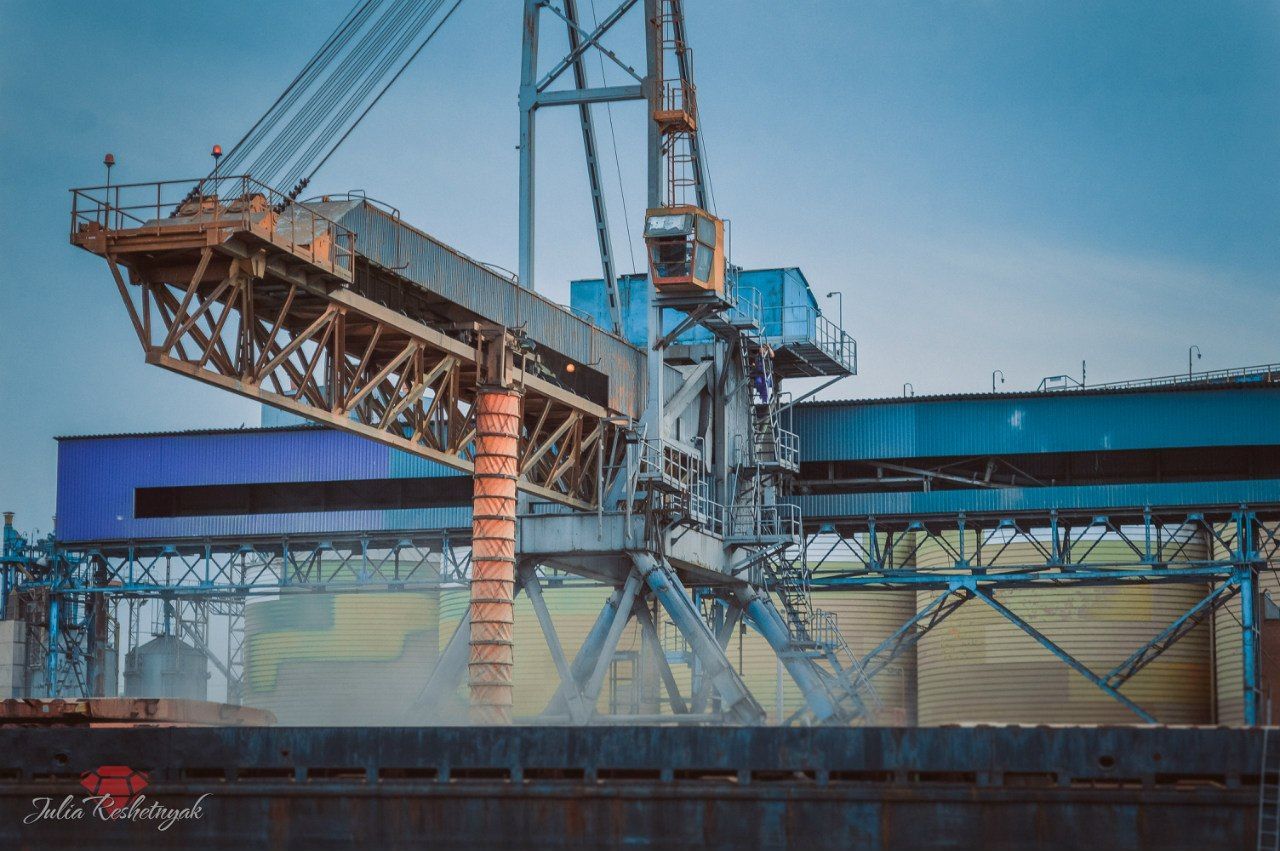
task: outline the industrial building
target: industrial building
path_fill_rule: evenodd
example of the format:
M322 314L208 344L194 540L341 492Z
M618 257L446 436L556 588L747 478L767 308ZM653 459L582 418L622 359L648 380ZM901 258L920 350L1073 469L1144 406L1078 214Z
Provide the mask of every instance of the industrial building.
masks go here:
M59 438L57 539L65 546L173 573L175 563L198 578L220 554L289 543L322 578L298 578L303 593L247 602L233 647L244 646L229 693L290 723L413 723L411 710L458 618L467 595L447 565L471 526L467 479L442 466L334 429L296 423L264 408L265 428ZM840 581L868 568L868 556L837 543L839 529L877 517L885 529L905 521L888 554L898 568L954 569L959 537L946 523L964 510L974 518L966 540L987 547L968 558L976 566L1024 565L1038 559L1049 537L990 541L978 524L981 515L1015 518L1117 514L1121 523L1081 529L1093 561L1141 567L1145 560L1130 545L1145 531L1132 512L1175 513L1181 521L1163 524L1161 546L1179 562L1210 562L1221 545L1204 525L1184 518L1243 505L1265 509L1280 488L1280 391L1265 368L1230 376L1145 386L1047 392L798 403L792 416L802 449L794 497L814 529L808 548L817 610L831 614L851 649L868 653L906 623L938 592L855 588ZM1126 723L1131 712L990 609L969 606L954 615L945 634L928 634L873 680L881 707L876 723ZM1091 668L1112 667L1204 598L1206 582L1007 592L1008 605ZM1165 724L1241 724L1244 712L1238 599L1214 611L1126 686L1126 693ZM757 631L743 624L728 655L777 723L798 709L801 698ZM535 717L548 704L556 672L526 598L515 616L520 648L515 665L518 717ZM604 586L564 576L543 591L567 649L577 650L608 593ZM638 632L632 633L599 700L636 715L645 702L670 713L670 703L643 696ZM133 615L134 630L116 650L127 660L163 641L191 641L185 630L208 632L209 613L197 625ZM404 587L389 591L378 553L410 542L398 552ZM38 694L43 661L34 659L10 695ZM1258 634L1265 649L1274 608L1266 579ZM1269 706L1275 672L1264 652L1257 686ZM199 681L229 662L222 648L205 647L215 664L199 663ZM371 715L352 695L381 693L381 718ZM584 305L601 305L599 281L578 284ZM327 583L368 588L359 595L313 593ZM139 696L188 696L137 690L127 679L122 693ZM665 647L668 659L689 662L684 648Z
M919 847L924 838L962 827L961 847L1077 847L1095 823L1122 848L1280 842L1280 744L1266 741L1279 669L1280 368L1274 365L1027 392L818 401L858 372L858 346L839 317L826 316L799 266L741 269L733 260L726 218L712 204L682 2L626 0L587 31L576 4L525 0L520 100L518 275L471 258L359 192L303 197L312 177L452 12L429 0L358 3L260 121L202 177L127 184L107 184L71 190L70 244L103 262L147 363L263 404L263 427L58 437L57 524L51 537L29 541L6 514L0 575L0 693L12 722L0 802L9 807L37 788L117 767L175 795L218 795L232 801L188 834L223 845L400 842L435 831L444 845L471 845L484 827L511 847L646 845ZM535 289L537 112L560 106L577 111L587 167L601 276L573 281L567 306ZM646 107L645 272L621 275L614 260L591 106L630 101ZM153 717L108 730L94 700L123 697L125 707L226 705L187 718L225 717L237 730L139 729L183 721ZM638 71L600 42L635 6L644 63ZM582 56L596 50L630 76L624 85L592 85ZM564 30L568 52L548 67L537 46L544 19Z

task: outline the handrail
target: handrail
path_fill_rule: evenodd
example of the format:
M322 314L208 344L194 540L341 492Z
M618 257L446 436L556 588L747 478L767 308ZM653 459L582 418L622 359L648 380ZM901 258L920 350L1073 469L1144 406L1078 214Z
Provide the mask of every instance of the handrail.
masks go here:
M198 230L231 229L250 232L348 280L354 271L356 234L312 208L245 174L198 178L170 180L76 188L72 192L71 237L73 241L98 231L114 232L118 235L162 235L168 230L195 225Z
M1119 389L1194 383L1212 383L1234 379L1259 379L1265 381L1280 381L1280 364L1265 364L1256 366L1238 367L1194 373L1184 373L1140 379L1127 380L1095 384L1080 389Z
M764 338L772 345L784 345L800 342L811 342L826 354L851 372L856 372L857 353L856 341L839 326L832 322L813 306L801 304L763 307L761 314Z

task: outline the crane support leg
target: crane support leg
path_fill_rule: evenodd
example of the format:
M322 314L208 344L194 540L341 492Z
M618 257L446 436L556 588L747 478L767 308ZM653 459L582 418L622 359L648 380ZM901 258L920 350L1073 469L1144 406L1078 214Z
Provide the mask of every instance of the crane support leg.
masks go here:
M818 723L848 720L841 717L819 670L812 659L792 647L790 632L785 621L765 593L756 588L745 606L747 616L773 649L801 691L811 712Z
M648 553L639 552L631 554L633 562L649 587L685 638L703 666L704 675L720 694L726 717L748 724L762 724L766 717L765 711L750 693L739 675L733 668L720 644L696 609L674 571L665 561Z

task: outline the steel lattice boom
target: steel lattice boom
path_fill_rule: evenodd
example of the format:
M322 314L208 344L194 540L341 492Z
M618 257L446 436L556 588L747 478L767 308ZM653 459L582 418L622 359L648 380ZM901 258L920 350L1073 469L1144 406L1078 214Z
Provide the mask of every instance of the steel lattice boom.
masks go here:
M621 445L607 408L533 373L529 357L506 329L482 324L431 326L375 302L352 284L366 274L369 261L356 251L356 234L305 205L291 202L245 176L198 182L194 199L174 208L164 202L164 192L191 184L187 181L75 190L71 242L106 259L149 363L469 472L473 470L475 389L485 380L512 384L524 390L519 487L540 497L584 509L596 506L607 473L615 468ZM133 203L128 199L154 195L156 201Z

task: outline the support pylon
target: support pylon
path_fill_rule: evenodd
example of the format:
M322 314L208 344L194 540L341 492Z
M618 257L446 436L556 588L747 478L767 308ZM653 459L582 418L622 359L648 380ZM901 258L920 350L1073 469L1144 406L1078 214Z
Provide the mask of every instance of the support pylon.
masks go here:
M510 724L513 701L513 608L515 577L517 453L521 419L521 394L514 389L486 386L478 390L475 413L476 433L473 487L472 554L472 577L470 585L470 631L469 655L470 719L475 724Z

